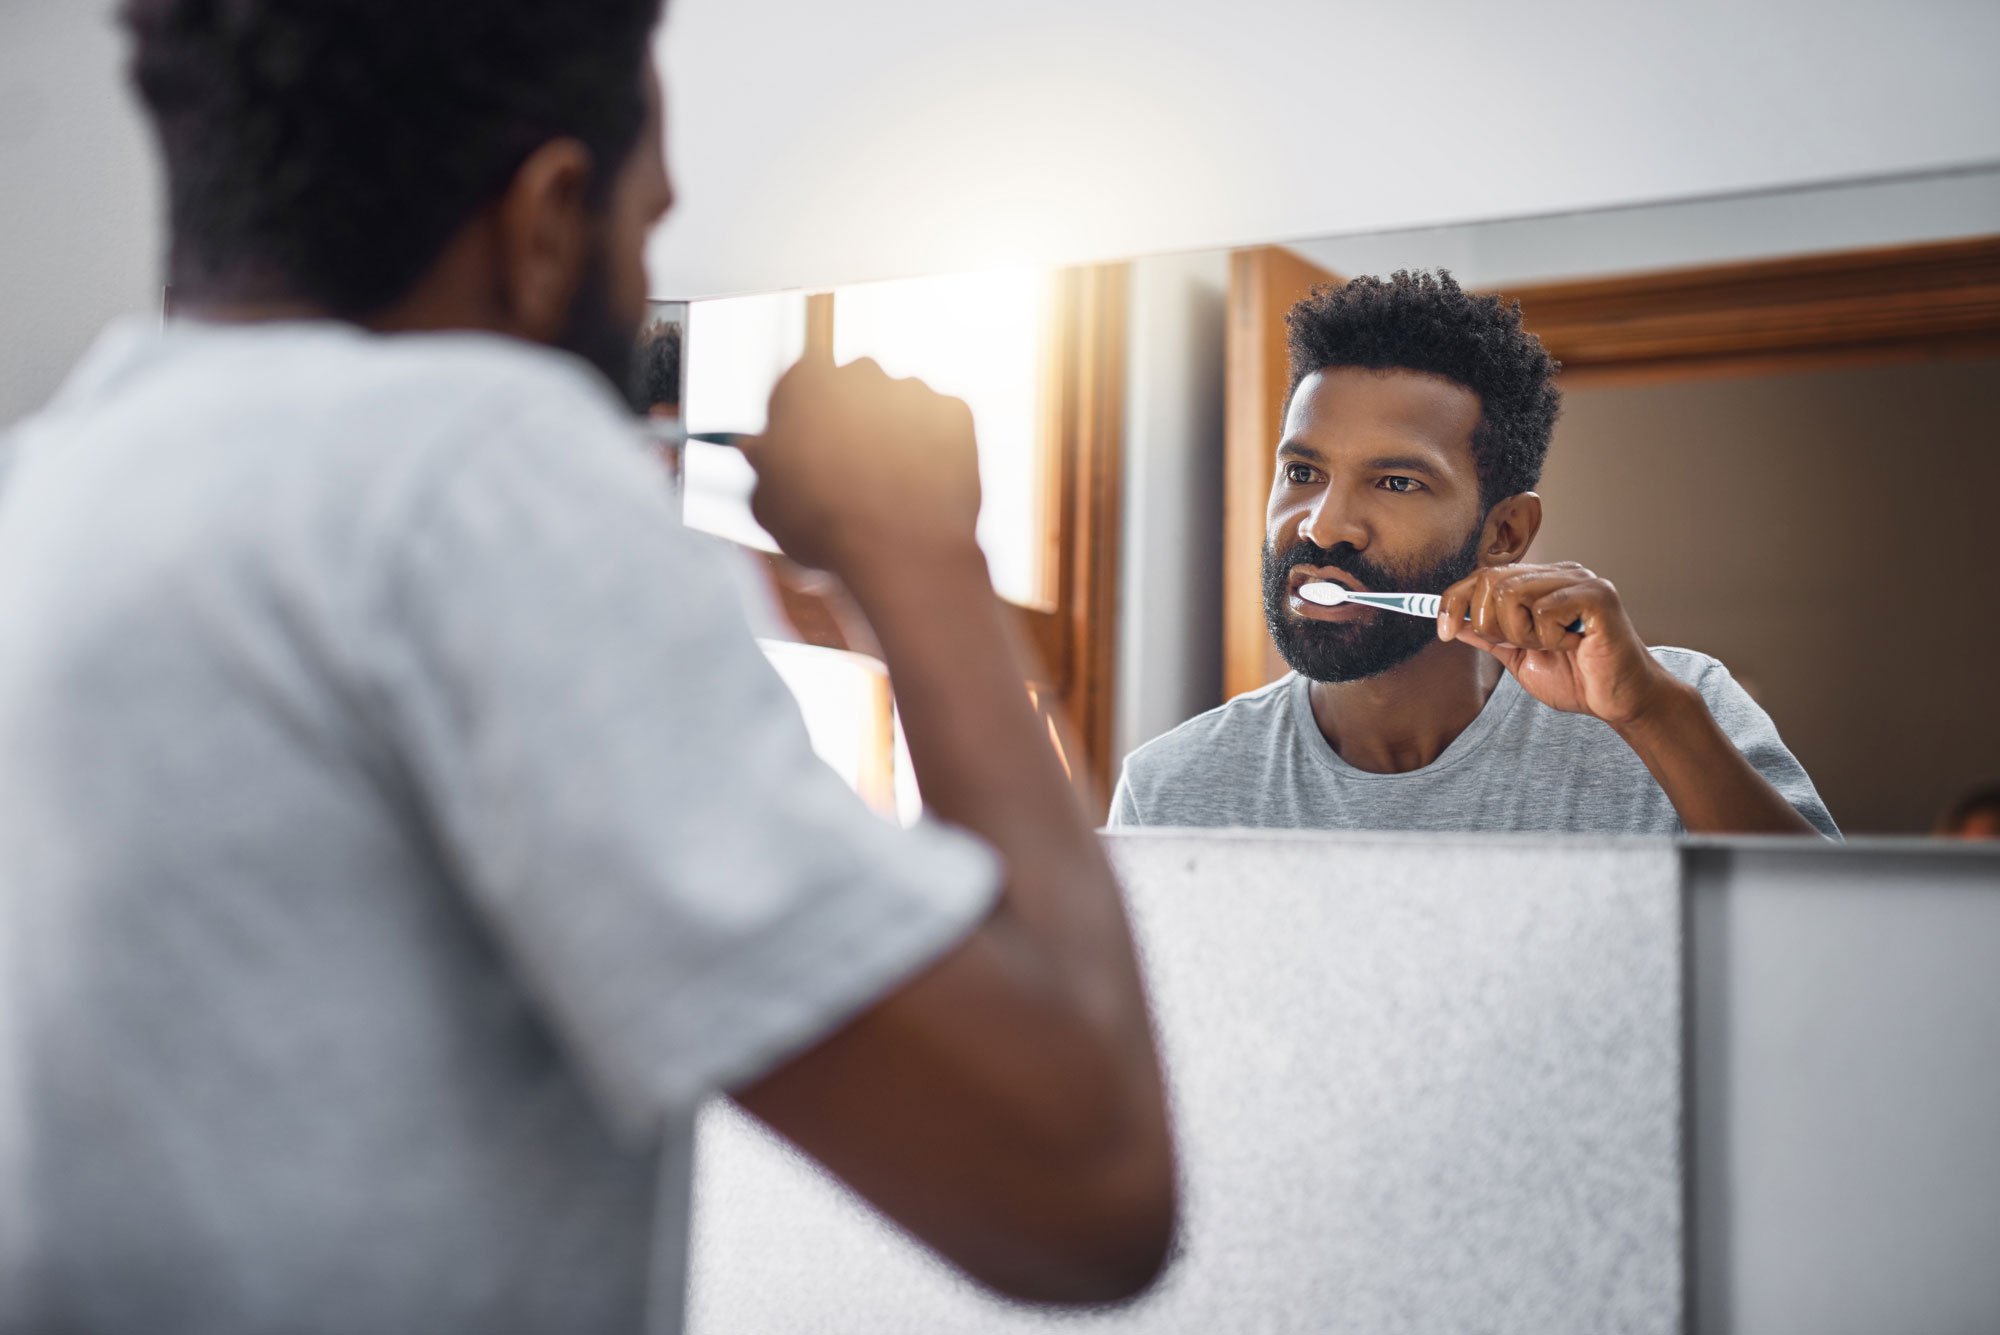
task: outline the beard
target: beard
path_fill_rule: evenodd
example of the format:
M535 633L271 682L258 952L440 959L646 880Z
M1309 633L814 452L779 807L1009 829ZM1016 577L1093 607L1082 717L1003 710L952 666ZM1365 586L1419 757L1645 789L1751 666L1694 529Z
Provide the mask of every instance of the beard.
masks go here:
M638 322L622 320L613 309L609 264L601 241L593 246L565 325L555 341L555 347L580 357L607 379L621 400L631 400L636 376L638 345Z
M1441 593L1475 569L1483 520L1455 553L1427 566L1389 567L1365 559L1348 543L1325 549L1303 539L1281 553L1267 543L1263 558L1263 590L1268 629L1280 654L1293 670L1316 682L1333 683L1360 680L1386 672L1408 661L1437 639L1434 620L1381 611L1358 621L1339 623L1313 621L1294 614L1288 604L1290 573L1299 564L1336 568L1355 577L1364 589L1387 592Z

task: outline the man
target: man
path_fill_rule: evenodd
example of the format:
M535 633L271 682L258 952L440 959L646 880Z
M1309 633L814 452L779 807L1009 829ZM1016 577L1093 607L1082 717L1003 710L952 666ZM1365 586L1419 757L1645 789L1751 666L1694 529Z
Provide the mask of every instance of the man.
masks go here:
M655 434L672 428L674 434L666 439L676 441L683 414L680 385L682 368L683 337L680 324L662 319L647 327L637 340L631 397L634 406ZM677 485L680 480L682 450L677 444L662 443L658 451L662 463Z
M1196 718L1133 753L1114 795L1113 825L1292 827L1383 830L1838 833L1811 784L1766 717L1713 658L1643 644L1611 583L1577 564L1523 565L1543 516L1536 486L1559 408L1554 364L1510 304L1463 292L1447 274L1404 273L1318 289L1288 315L1292 389L1268 509L1263 588L1270 633L1293 674ZM1356 591L1441 593L1437 621L1354 605L1320 606L1299 592L1315 581Z
M678 420L682 415L681 382L683 338L679 323L663 320L648 327L638 341L633 390L634 404L644 416L655 419Z
M659 1L128 0L137 84L165 156L178 321L114 328L46 410L14 432L0 522L0 1202L0 1331L615 1332L679 1328L694 1108L721 1089L946 1258L1006 1294L1051 1302L1110 1301L1145 1287L1163 1260L1174 1217L1173 1157L1140 980L1112 875L1020 688L1023 673L973 538L979 488L966 409L866 365L803 364L778 386L759 442L757 515L796 557L836 573L871 620L891 669L932 825L905 833L873 818L812 754L797 711L675 513L623 399L644 302L642 237L671 201L648 49Z
M1940 819L1934 833L1940 837L1973 840L2000 840L2000 784L1971 790L1953 803Z

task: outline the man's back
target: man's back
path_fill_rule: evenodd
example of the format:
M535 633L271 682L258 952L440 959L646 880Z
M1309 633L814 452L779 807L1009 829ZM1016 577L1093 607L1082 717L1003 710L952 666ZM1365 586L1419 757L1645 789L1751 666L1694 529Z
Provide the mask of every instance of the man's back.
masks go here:
M202 323L127 330L98 350L53 407L14 435L0 521L0 1202L0 1282L0 1331L612 1331L677 1325L686 1220L686 1126L703 1096L725 1093L967 1274L1024 1301L1097 1304L1133 1295L1160 1273L1175 1221L1173 1146L1141 977L1115 878L1020 683L1026 674L979 548L976 436L965 404L815 349L777 383L761 434L744 440L760 521L787 554L839 578L880 644L929 820L907 832L875 817L813 753L796 705L751 637L732 588L689 539L619 397L647 307L646 235L674 203L653 42L660 0L349 6L138 0L120 7L135 91L161 151L175 309Z
M19 431L0 516L0 818L7 990L24 1110L7 1198L27 1201L29 1277L0 1329L638 1330L654 1255L678 1265L685 1222L688 1121L694 1097L880 988L978 917L992 891L990 862L968 841L935 833L895 858L931 896L888 912L859 895L801 910L782 874L738 878L722 853L760 828L760 795L833 827L827 875L875 838L835 779L758 722L798 723L709 571L702 570L607 396L567 359L493 337L379 338L330 324L247 330L122 331L103 345L52 409ZM883 929L888 942L811 976L793 958L830 929ZM704 792L702 838L688 839L674 775ZM622 636L596 604L632 606ZM733 1014L768 997L777 1017ZM555 567L566 587L525 582ZM641 691L665 701L638 718Z

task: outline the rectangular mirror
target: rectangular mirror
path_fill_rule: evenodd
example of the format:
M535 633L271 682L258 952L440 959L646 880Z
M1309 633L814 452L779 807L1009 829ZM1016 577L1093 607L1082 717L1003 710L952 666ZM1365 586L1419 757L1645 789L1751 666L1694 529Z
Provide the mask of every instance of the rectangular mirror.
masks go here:
M690 428L754 429L774 376L815 336L841 360L865 355L968 399L981 435L986 506L979 531L1003 596L1052 621L1028 623L1046 657L1061 659L1081 635L1102 643L1095 663L1066 660L1048 673L1081 736L1083 769L1107 785L1132 748L1287 670L1270 645L1259 584L1265 509L1286 389L1283 315L1315 283L1402 269L1450 269L1463 286L1522 302L1525 323L1562 363L1563 410L1540 484L1545 519L1529 560L1577 560L1613 581L1644 640L1717 657L1767 713L1847 833L1927 833L1960 794L2000 780L2000 717L1986 684L2000 639L1980 614L1992 498L2000 489L2000 174L1983 168L1627 208L1156 256L1051 275L1002 270L691 305ZM700 470L723 507L690 522L754 542L722 509L741 506L743 483L719 463Z

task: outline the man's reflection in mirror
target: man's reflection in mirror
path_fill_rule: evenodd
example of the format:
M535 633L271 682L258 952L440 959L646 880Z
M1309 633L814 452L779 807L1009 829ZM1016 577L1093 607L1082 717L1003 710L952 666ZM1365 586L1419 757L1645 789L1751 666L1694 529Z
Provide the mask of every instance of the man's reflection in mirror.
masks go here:
M632 390L633 405L652 429L654 439L662 443L661 457L677 478L680 464L678 427L682 419L682 367L683 337L680 323L669 319L656 319L642 332L637 345L633 371Z
M2000 840L2000 783L1968 792L1952 805L1939 820L1935 833L1941 837L1974 840Z
M1537 486L1560 407L1555 364L1509 302L1465 292L1442 270L1316 288L1288 314L1291 395L1274 458L1263 567L1267 624L1291 674L1181 725L1128 757L1113 803L1112 825L1298 827L1329 829L1647 833L1839 833L1812 783L1767 716L1717 660L1690 649L1647 646L1609 579L1577 563L1529 564L1529 552L1543 518ZM1318 583L1348 591L1442 594L1436 619L1354 605L1323 606L1300 592ZM1629 503L1637 516L1647 505L1643 476L1635 472ZM1695 541L1700 516L1688 514L1678 530Z

